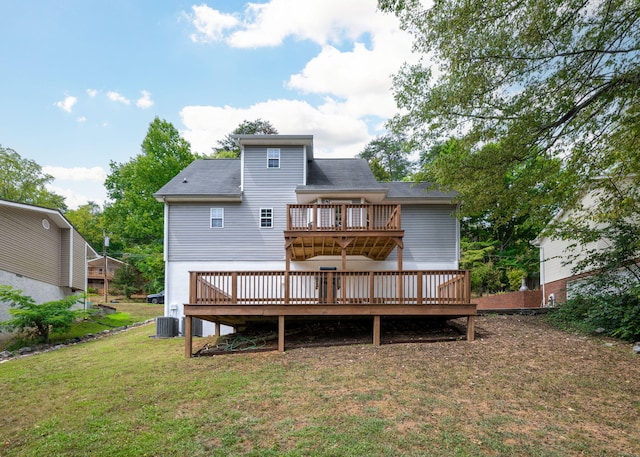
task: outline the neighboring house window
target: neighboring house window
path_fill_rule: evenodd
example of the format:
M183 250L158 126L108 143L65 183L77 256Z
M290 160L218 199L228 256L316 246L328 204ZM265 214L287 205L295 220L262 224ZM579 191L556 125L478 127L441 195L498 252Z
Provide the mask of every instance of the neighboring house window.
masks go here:
M224 209L222 208L211 208L211 228L223 228L224 226Z
M278 148L268 148L267 151L267 164L268 168L279 168L280 166L280 149Z
M272 228L273 226L273 210L264 208L260 210L261 214L260 215L260 227L263 228Z

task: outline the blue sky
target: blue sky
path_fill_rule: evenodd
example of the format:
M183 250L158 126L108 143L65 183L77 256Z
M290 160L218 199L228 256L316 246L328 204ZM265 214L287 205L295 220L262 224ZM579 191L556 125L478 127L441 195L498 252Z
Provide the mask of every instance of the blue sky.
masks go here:
M155 116L171 122L191 144L193 152L208 153L216 143L244 120L268 119L283 134L313 134L318 157L352 157L377 135L384 134L384 122L396 112L391 89L391 78L404 62L412 59L410 37L399 29L397 18L376 11L376 0L275 0L251 3L227 0L200 2L152 0L0 0L0 79L0 146L16 150L23 158L34 160L56 178L51 189L64 196L71 209L90 200L102 205L106 197L103 183L111 162L124 163L140 153L140 146Z

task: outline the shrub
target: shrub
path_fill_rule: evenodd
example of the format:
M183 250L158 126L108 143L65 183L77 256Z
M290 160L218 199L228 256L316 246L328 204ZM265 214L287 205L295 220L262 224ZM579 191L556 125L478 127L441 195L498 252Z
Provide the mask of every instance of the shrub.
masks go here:
M567 301L567 303L557 308L551 310L549 316L551 321L565 328L574 328L588 332L596 332L596 330L603 329L605 334L630 341L640 340L640 289L635 289L599 295L579 295Z
M509 290L513 291L517 291L521 288L522 284L522 280L527 277L527 273L525 270L518 268L514 268L507 270L507 273L506 273L509 285Z
M48 342L50 332L64 332L68 330L75 319L83 315L85 311L75 311L70 308L83 297L71 296L59 300L38 304L30 297L22 294L22 290L18 290L6 285L0 285L0 302L10 303L11 308L9 312L13 317L9 320L0 323L1 326L9 330L18 330L28 333L38 341L43 342Z

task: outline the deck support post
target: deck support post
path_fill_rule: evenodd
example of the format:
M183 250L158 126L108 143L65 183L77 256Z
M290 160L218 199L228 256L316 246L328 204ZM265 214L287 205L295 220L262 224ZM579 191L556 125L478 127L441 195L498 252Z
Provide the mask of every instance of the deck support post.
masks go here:
M185 344L185 354L186 358L191 358L192 356L192 316L185 316L184 326Z
M375 315L373 319L373 345L376 346L380 346L381 344L381 320L379 315Z
M218 337L221 336L221 327L219 322L215 322L214 336Z
M282 354L285 350L284 338L285 336L285 316L281 315L279 316L278 317L278 351Z
M467 317L467 341L474 341L475 337L475 316L471 315Z

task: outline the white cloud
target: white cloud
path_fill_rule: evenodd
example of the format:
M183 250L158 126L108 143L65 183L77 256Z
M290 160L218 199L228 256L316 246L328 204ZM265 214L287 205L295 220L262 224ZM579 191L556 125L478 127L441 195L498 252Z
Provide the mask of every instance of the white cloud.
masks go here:
M356 117L367 116L391 117L397 110L392 93L392 76L404 62L411 59L411 40L408 35L397 30L384 32L374 36L372 49L367 48L363 43L355 43L351 51L342 52L332 46L324 46L321 52L307 63L300 73L292 75L287 83L287 88L299 90L304 93L327 95L341 100L337 107L340 112L349 113Z
M119 93L115 91L111 91L107 92L107 97L112 101L128 105L130 104L130 100L125 97Z
M210 154L218 141L231 132L244 120L254 120L260 118L269 121L282 134L313 134L316 154L320 156L331 156L351 157L360 152L370 139L366 123L362 120L349 115L344 115L335 112L329 103L317 108L304 101L279 99L258 103L246 108L203 106L186 106L180 113L182 121L187 129L181 133L191 144L193 150L201 153Z
M220 41L224 36L224 32L228 29L234 28L239 24L239 20L232 15L222 13L203 4L199 6L192 6L193 14L184 14L192 23L196 32L190 35L191 41L205 43L209 42Z
M42 168L44 173L51 175L56 179L71 181L88 181L97 182L102 184L105 180L107 175L104 169L98 166L90 168L84 167L75 167L43 166Z
M227 40L230 45L236 47L256 47L280 45L289 36L299 40L309 40L322 45L330 42L337 43L345 39L353 40L362 35L378 28L388 21L387 17L377 11L377 4L375 0L350 0L346 2L342 0L309 0L302 2L298 0L272 0L266 4L249 3L245 11L245 19L239 29L232 32Z
M71 186L67 185L63 182L56 181L52 184L46 186L48 190L64 197L66 205L70 209L75 209L86 204L90 201L102 206L106 200L106 189L102 186Z
M151 107L154 103L152 99L151 100L151 95L149 91L143 90L141 92L142 96L136 101L136 106L142 109L146 109Z
M87 122L85 121L88 119L84 116L80 116L76 118L76 122L81 123Z
M309 40L322 45L329 43L338 43L345 39L354 40L363 34L371 32L387 25L393 18L378 11L376 0L351 0L347 2L340 0L272 0L267 3L248 3L240 21L239 15L227 14L206 5L192 6L192 14L184 13L196 31L190 37L195 42L203 42L225 41L232 47L249 48L281 45L289 35L298 40Z
M69 113L71 113L73 107L77 102L77 97L68 95L63 100L55 102L54 105L55 106Z
M70 209L75 209L91 201L101 205L106 201L106 191L104 184L107 175L104 169L98 166L89 168L85 167L77 167L43 166L42 168L44 173L52 175L54 179L53 183L47 185L47 189L55 193L64 197L67 205Z
M375 135L384 133L384 121L397 113L392 91L392 75L396 73L404 62L413 60L411 35L400 30L398 18L378 11L376 0L358 0L346 2L339 0L272 0L267 3L249 3L244 13L243 20L219 29L216 40L224 40L232 47L280 46L287 37L321 44L320 52L287 80L284 87L305 97L310 94L322 96L323 101L314 106L310 102L294 100L270 100L242 108L227 106L186 106L180 113L185 127L184 136L198 152L209 153L219 140L238 126L242 121L260 118L270 121L281 133L308 133L314 135L317 153L331 155L352 156L360 152ZM208 6L201 6L200 13L209 12L211 18L218 18ZM203 13L199 18L205 26L206 18Z
M91 98L95 98L97 96L98 92L98 90L94 89L87 89L86 91L87 95Z

